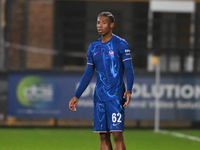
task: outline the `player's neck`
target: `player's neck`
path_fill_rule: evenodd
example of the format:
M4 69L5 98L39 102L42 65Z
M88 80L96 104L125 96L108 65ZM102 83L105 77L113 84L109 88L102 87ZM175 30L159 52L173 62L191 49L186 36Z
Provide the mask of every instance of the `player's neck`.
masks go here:
M113 33L112 32L106 35L102 36L101 35L101 39L102 43L106 43L107 42L113 37Z

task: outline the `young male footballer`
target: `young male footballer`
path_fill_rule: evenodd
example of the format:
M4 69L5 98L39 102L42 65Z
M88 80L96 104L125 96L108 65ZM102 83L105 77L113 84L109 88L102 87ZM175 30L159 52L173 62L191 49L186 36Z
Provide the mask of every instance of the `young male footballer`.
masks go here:
M96 68L97 79L94 96L94 132L100 133L100 150L113 150L110 138L111 132L114 140L114 150L125 150L126 148L123 136L125 116L125 108L129 103L131 98L131 94L134 81L134 74L131 55L130 48L127 42L123 39L119 37L112 33L112 28L113 30L115 20L113 15L109 12L101 12L97 18L97 30L101 37L101 38L90 44L87 54L87 64L85 72L82 77L80 84L75 93L74 97L69 101L69 107L72 111L76 111L76 106L78 102L80 97L90 82L93 76L94 71ZM124 70L125 68L127 80L127 86L126 88L123 80Z

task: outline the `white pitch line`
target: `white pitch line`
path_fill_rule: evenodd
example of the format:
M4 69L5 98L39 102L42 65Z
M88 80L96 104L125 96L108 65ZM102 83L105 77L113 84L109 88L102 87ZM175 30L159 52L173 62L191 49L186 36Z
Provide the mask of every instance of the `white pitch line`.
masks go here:
M167 131L162 130L158 130L160 131L156 133L167 134L168 134L175 137L188 139L193 141L197 141L200 142L200 138L198 137L193 136L180 133Z

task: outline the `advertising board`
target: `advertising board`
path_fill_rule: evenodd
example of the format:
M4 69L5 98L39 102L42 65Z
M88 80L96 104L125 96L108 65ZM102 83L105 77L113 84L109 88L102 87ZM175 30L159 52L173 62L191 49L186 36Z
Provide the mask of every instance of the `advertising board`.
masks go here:
M88 87L82 95L77 106L77 112L71 112L68 107L69 100L72 98L79 83L83 72L11 72L9 75L9 94L8 109L9 115L14 116L43 117L53 117L76 118L93 118L93 95L96 82L96 77L94 76ZM155 79L154 74L150 73L136 73L135 82L132 94L132 98L130 103L126 108L126 118L140 120L154 120L155 102L155 97L158 97L160 101L160 116L161 120L183 120L190 121L188 120L200 121L200 75L188 74L189 75L171 74L163 74L161 78L161 83L159 87L159 92L156 92Z

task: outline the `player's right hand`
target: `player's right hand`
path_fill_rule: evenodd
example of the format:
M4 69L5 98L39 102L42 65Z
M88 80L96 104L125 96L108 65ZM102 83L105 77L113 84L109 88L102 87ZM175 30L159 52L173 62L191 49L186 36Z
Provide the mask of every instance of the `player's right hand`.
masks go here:
M76 97L74 97L70 100L69 105L69 109L73 111L76 111L76 106L78 102L79 99Z

